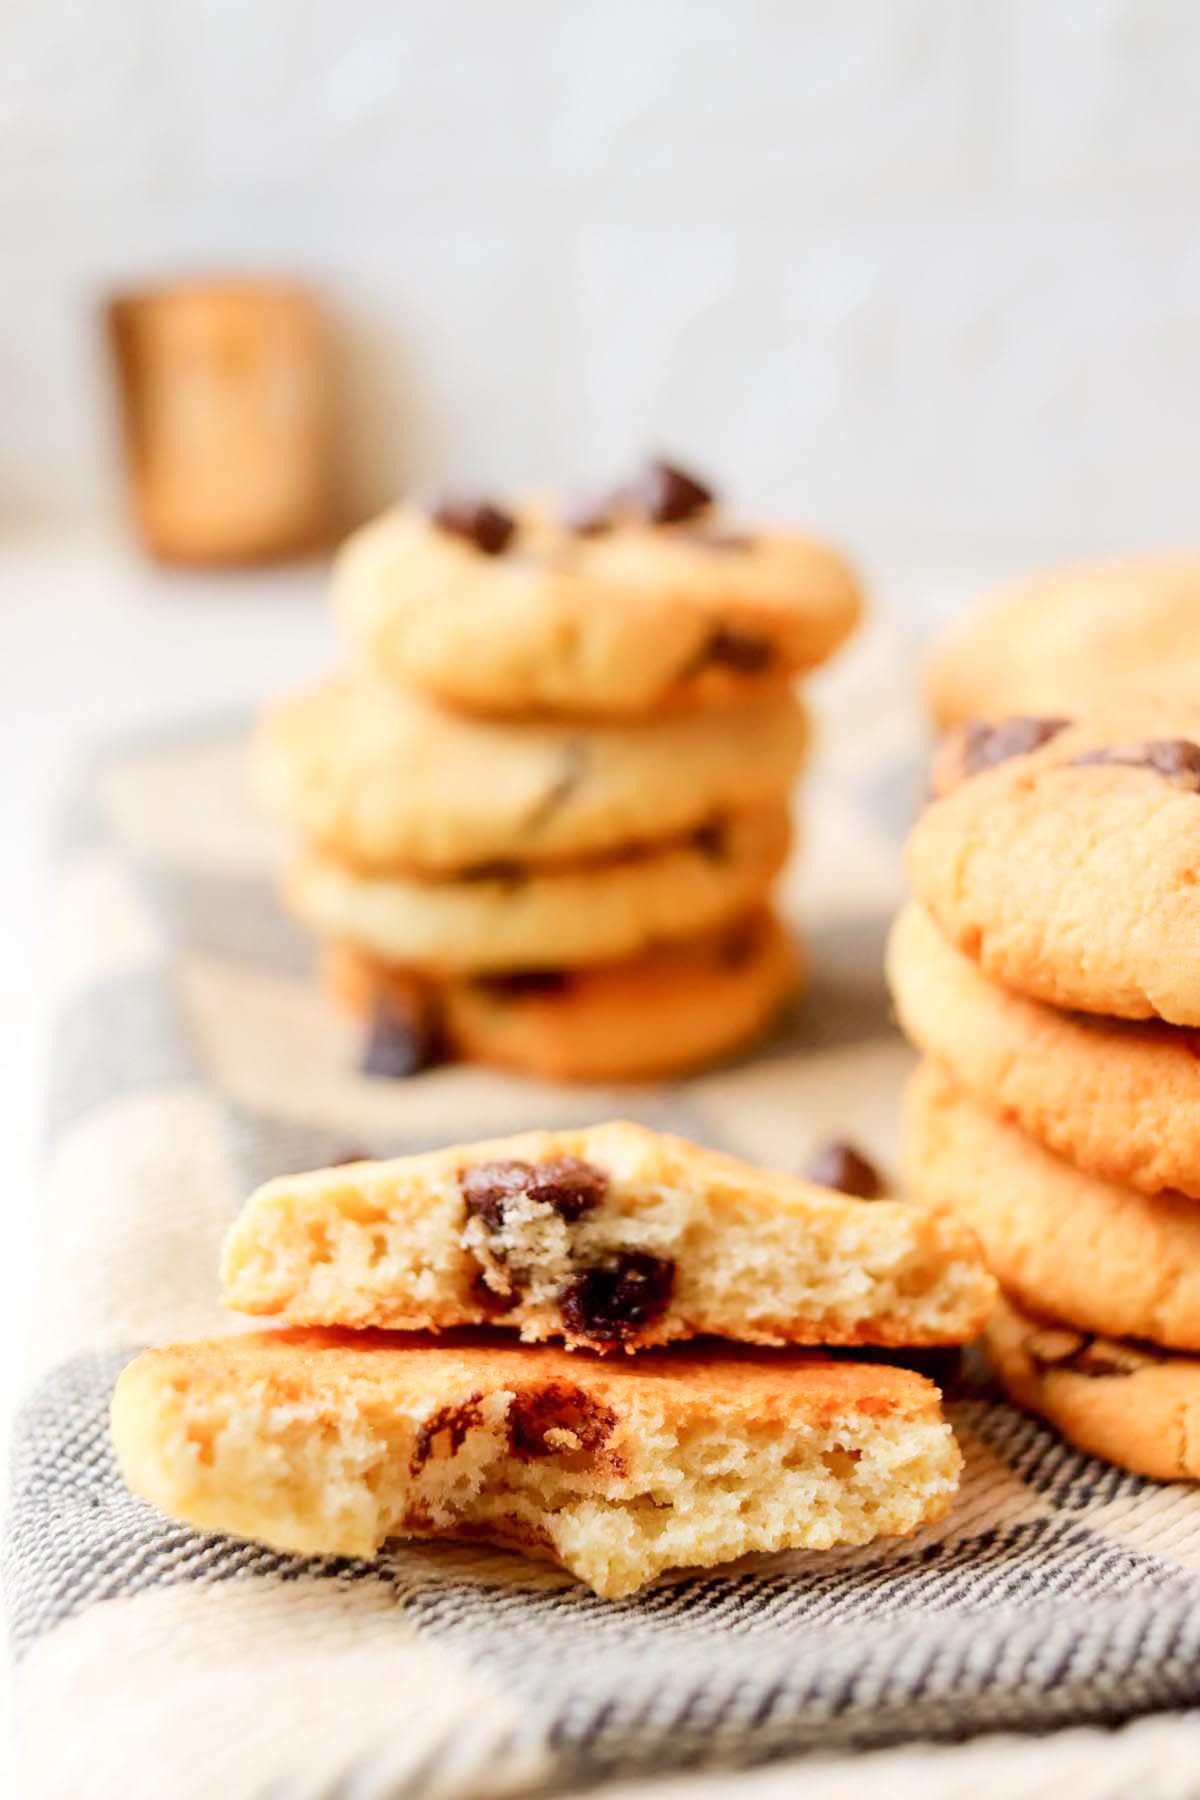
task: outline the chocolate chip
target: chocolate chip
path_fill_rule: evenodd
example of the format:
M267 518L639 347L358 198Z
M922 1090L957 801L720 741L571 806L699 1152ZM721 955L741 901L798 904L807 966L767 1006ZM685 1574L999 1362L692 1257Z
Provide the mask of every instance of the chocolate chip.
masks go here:
M969 721L963 729L962 765L963 775L973 775L1018 756L1029 753L1051 740L1070 724L1071 720L1059 718L1014 717L995 723L977 720Z
M731 627L719 626L708 639L700 659L700 666L720 666L745 674L761 673L770 665L774 657L774 646L766 637Z
M503 554L517 529L513 516L482 500L464 497L448 497L435 503L430 510L430 517L441 530L468 541L483 554L493 556Z
M459 1183L470 1216L479 1216L495 1231L502 1226L508 1202L521 1196L550 1207L570 1224L600 1204L608 1190L608 1174L579 1157L562 1156L534 1164L518 1160L499 1160L470 1167L460 1174Z
M376 1001L361 1064L364 1074L397 1079L409 1077L429 1068L443 1058L445 1050L439 1023L432 1007L422 1007L413 1011L403 1010L385 996Z
M1101 1379L1126 1377L1165 1359L1159 1355L1129 1345L1103 1340L1069 1328L1048 1327L1027 1334L1023 1342L1025 1353L1039 1370L1068 1372L1090 1379Z
M410 1471L415 1477L434 1453L439 1437L444 1440L448 1456L453 1457L461 1446L470 1430L478 1428L483 1422L481 1405L483 1396L480 1392L475 1392L462 1402L438 1409L420 1426L410 1461Z
M758 947L760 939L760 926L757 919L741 920L721 934L715 945L715 959L721 966L735 970L742 968L750 963Z
M573 1336L588 1339L597 1344L622 1343L662 1316L670 1303L675 1277L675 1263L643 1252L617 1252L604 1262L584 1269L570 1277L559 1292L559 1305L564 1325Z
M473 979L472 986L494 999L518 1001L525 997L559 996L569 991L573 983L572 971L560 969L530 969L478 976Z
M850 1142L843 1140L829 1140L818 1147L802 1171L805 1180L863 1199L876 1199L884 1193L886 1184L877 1168Z
M518 1391L510 1404L508 1415L508 1438L511 1452L519 1458L529 1459L582 1451L592 1456L610 1437L617 1423L614 1412L568 1382L555 1379L539 1388Z
M693 517L711 505L715 496L711 489L695 477L662 459L654 459L648 463L634 484L621 495L626 505L655 524L675 524Z
M690 835L691 845L712 861L720 863L728 859L729 847L727 822L721 819L713 819L696 828Z
M1127 743L1084 752L1071 760L1070 767L1113 765L1145 769L1159 774L1187 791L1200 792L1200 745L1185 739L1164 739Z

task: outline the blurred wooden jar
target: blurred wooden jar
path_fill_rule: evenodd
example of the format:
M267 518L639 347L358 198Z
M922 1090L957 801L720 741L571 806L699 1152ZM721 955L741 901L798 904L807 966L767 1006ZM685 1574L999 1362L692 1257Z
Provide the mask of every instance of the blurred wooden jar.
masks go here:
M130 483L139 530L149 552L165 561L213 565L284 559L319 547L333 532L330 354L326 322L314 295L296 286L270 282L196 281L115 296L107 307L107 324L117 369Z

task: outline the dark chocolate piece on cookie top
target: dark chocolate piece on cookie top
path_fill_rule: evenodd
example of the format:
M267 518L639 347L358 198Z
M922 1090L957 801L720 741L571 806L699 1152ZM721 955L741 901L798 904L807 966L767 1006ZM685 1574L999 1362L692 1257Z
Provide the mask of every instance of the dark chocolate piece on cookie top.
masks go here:
M1070 767L1099 766L1118 766L1144 769L1161 775L1176 785L1189 791L1200 792L1200 746L1190 740L1178 738L1125 743L1086 751L1071 760Z
M517 527L513 517L485 500L467 497L447 497L433 503L428 513L436 526L443 531L466 540L482 553L491 556L501 555L507 548Z
M534 1164L514 1159L482 1163L461 1171L459 1182L469 1215L481 1217L493 1229L501 1228L508 1203L520 1197L549 1206L570 1224L601 1203L609 1189L607 1172L581 1158L565 1155Z
M622 492L621 499L629 508L655 524L677 524L692 518L708 509L715 499L714 491L693 475L662 459L652 459L645 467L634 484Z
M845 1140L829 1140L818 1147L802 1171L803 1178L815 1184L867 1200L878 1198L885 1192L886 1185L880 1172L872 1162L852 1144Z
M763 672L774 658L774 647L769 639L759 634L728 626L718 626L708 639L698 660L700 666L718 666L731 669L738 673L751 674Z
M675 1281L675 1262L640 1251L617 1251L607 1260L572 1274L559 1293L559 1307L568 1332L597 1344L623 1343L663 1316L670 1303Z
M1018 756L1030 753L1051 740L1070 724L1070 719L1055 717L1014 717L996 722L973 720L964 725L962 737L962 771L965 776L974 775Z

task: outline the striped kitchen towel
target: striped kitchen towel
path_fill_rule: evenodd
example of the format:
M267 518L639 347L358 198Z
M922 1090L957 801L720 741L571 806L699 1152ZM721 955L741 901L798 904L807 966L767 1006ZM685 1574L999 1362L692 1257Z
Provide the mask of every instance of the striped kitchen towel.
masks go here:
M679 1786L764 1795L799 1771L749 1766L802 1757L807 1793L958 1794L1186 1794L1200 1751L1200 1500L1190 1488L1152 1486L1078 1454L981 1387L951 1407L968 1459L963 1494L948 1520L908 1542L829 1554L794 1554L665 1582L626 1602L602 1603L555 1571L494 1550L404 1545L370 1563L293 1558L174 1524L122 1490L108 1445L105 1415L117 1370L142 1344L225 1328L215 1297L218 1243L246 1188L270 1174L317 1163L354 1146L385 1154L488 1133L628 1114L778 1166L796 1166L817 1137L847 1133L888 1159L908 1053L889 1027L879 968L905 806L901 751L828 768L812 799L814 858L790 891L805 913L816 977L809 996L760 1054L684 1083L614 1091L549 1088L484 1070L446 1068L397 1084L360 1076L356 1028L331 1012L311 980L308 945L279 912L271 882L277 847L242 803L242 736L212 728L113 750L95 763L68 811L58 893L57 1020L45 1193L46 1280L37 1312L36 1383L18 1425L5 1563L28 1799L362 1800L565 1791L604 1780L613 1794Z

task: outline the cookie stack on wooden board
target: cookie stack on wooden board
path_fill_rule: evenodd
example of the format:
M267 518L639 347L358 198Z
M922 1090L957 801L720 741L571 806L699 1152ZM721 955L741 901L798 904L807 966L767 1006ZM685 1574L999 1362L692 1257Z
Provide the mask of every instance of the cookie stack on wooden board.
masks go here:
M910 1369L793 1349L810 1345L938 1346L968 1341L985 1318L995 1290L972 1234L950 1213L889 1200L866 1201L763 1170L629 1123L537 1133L380 1163L361 1163L274 1180L251 1197L225 1244L225 1303L288 1328L144 1352L120 1377L112 1425L122 1471L131 1488L180 1519L308 1554L371 1555L391 1536L483 1539L557 1562L608 1598L630 1593L671 1566L707 1567L751 1552L860 1543L910 1532L946 1513L962 1461L933 1383Z
M1117 708L1087 722L1026 718L960 727L945 738L935 761L933 797L909 837L907 864L914 900L896 922L889 949L889 980L900 1023L926 1059L908 1094L904 1138L905 1177L918 1199L955 1206L976 1231L1006 1295L988 1330L997 1375L1013 1397L1042 1414L1080 1446L1163 1480L1200 1477L1200 712L1177 704Z
M708 1061L750 1040L776 1012L795 980L794 946L771 906L771 890L791 847L790 795L805 753L808 723L793 680L831 654L854 627L861 605L854 577L834 551L791 534L726 530L708 488L679 470L657 462L619 496L569 517L463 501L394 510L349 540L335 570L335 606L354 647L354 670L270 711L257 738L254 781L261 800L303 840L285 878L287 902L326 945L326 978L337 999L372 1020L368 1068L403 1075L446 1052L563 1079L605 1080L658 1075Z

